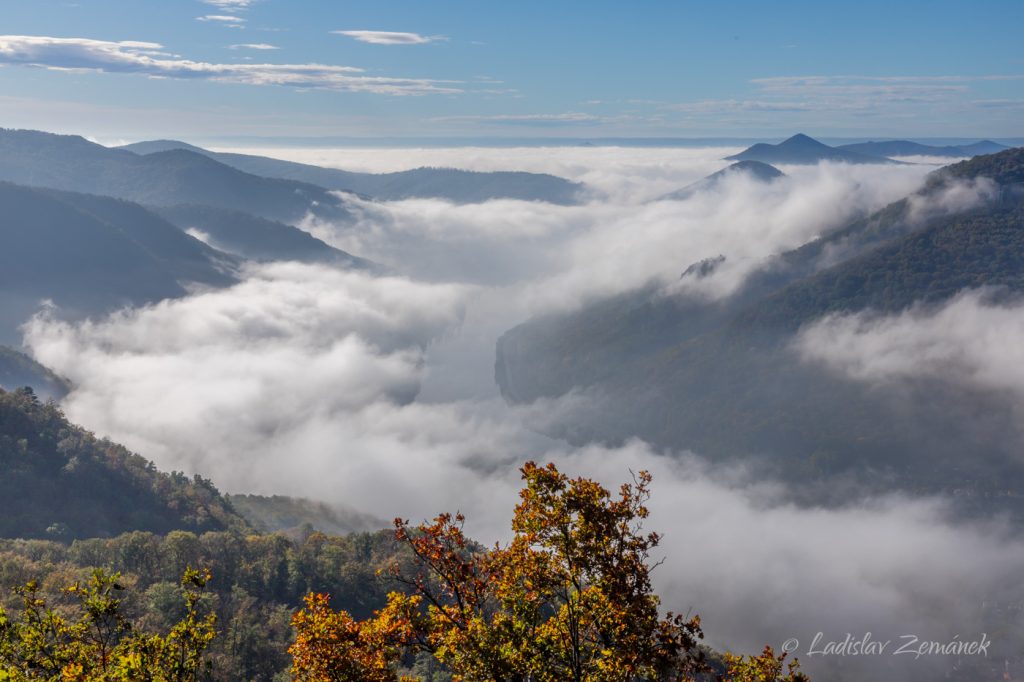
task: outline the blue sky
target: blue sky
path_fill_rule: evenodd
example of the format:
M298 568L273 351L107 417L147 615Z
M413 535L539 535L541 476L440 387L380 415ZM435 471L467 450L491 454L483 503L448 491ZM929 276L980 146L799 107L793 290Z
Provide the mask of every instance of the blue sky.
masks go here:
M104 139L345 136L364 137L442 136L567 137L652 136L780 137L799 131L821 136L1016 137L1024 135L1024 2L1017 0L844 2L529 0L362 0L0 0L0 126L76 132Z

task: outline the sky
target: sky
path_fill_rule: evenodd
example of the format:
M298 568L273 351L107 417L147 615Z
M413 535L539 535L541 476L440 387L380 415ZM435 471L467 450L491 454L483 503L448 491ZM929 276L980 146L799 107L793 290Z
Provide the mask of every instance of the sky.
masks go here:
M838 2L523 0L512 3L453 0L0 0L0 125L79 133L109 142L175 136L203 142L252 138L565 137L784 137L798 131L822 137L1021 137L1024 133L1024 46L1018 33L1024 22L1024 4L1016 0L930 0Z

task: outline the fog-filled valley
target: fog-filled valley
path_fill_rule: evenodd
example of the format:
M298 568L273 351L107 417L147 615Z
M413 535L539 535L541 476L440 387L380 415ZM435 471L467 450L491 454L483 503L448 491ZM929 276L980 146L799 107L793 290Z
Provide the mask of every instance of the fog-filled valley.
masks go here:
M465 513L467 534L484 545L507 541L524 461L553 462L570 475L592 477L613 488L642 468L653 473L650 527L664 535L653 577L666 609L700 614L714 649L752 651L796 637L801 664L814 679L978 679L1018 664L1024 554L1020 412L1024 385L1020 369L1024 157L1019 148L973 158L825 156L799 135L770 152L792 163L748 160L732 168L733 147L250 148L189 151L172 142L115 149L72 138L0 130L4 308L0 384L56 398L67 419L152 461L159 470L202 476L226 494L299 497L345 517L330 528L375 531L396 515L417 522L444 511ZM832 640L864 631L884 640L992 637L990 657L966 660L943 656L813 657L807 647L817 632ZM309 166L343 170L363 184L353 188L308 185ZM475 187L470 197L446 182Z

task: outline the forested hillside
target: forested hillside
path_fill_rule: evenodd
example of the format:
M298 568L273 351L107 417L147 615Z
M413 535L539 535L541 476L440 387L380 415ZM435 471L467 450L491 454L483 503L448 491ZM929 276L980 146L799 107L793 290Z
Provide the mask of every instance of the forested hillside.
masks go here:
M150 462L119 445L98 438L82 428L70 424L55 404L41 402L29 388L9 392L0 390L0 471L0 496L4 501L4 512L0 518L0 537L70 539L92 537L108 537L135 530L163 533L173 530L211 531L232 529L243 530L249 527L209 481L179 473L162 473Z
M184 615L185 604L179 581L187 566L209 568L212 575L203 604L217 615L216 636L208 653L212 668L204 679L228 682L243 680L262 682L286 679L291 660L287 650L294 636L289 622L309 591L332 593L333 605L364 618L384 604L387 592L398 585L376 573L402 554L390 531L330 538L318 533L292 540L280 535L241 534L235 531L208 531L199 534L179 529L162 536L139 530L107 539L76 540L70 544L38 540L0 540L0 607L15 613L20 612L20 598L10 589L38 579L42 595L55 604L68 604L64 586L86 578L96 567L121 573L123 612L142 628L163 632Z

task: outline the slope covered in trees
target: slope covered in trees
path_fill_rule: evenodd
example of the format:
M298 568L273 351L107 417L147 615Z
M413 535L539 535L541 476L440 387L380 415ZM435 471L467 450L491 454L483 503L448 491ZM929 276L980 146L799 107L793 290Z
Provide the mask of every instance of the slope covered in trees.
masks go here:
M679 190L661 196L658 200L686 200L698 192L716 188L723 181L738 174L743 175L754 181L768 183L785 176L785 174L769 164L758 161L737 161L729 166Z
M514 539L507 546L485 549L462 534L460 518L446 515L415 528L396 520L396 530L336 537L310 532L299 538L228 531L151 533L134 531L114 538L77 540L69 544L38 540L0 540L0 586L14 589L0 594L0 674L19 675L57 670L85 682L113 679L278 681L283 680L370 682L534 679L548 681L644 680L686 682L798 682L808 679L769 648L760 656L720 656L703 645L700 618L664 614L650 584L651 554L661 536L641 530L651 478L644 471L615 495L588 478L571 479L551 466L527 464L523 469L525 484L513 520ZM168 675L168 667L180 665L191 675ZM127 677L101 674L114 669Z
M152 463L114 443L97 438L85 430L69 423L55 404L41 402L30 389L0 392L0 499L4 499L4 512L0 518L0 537L71 539L110 536L133 530L164 532L179 529L200 531L248 528L210 481L177 473L160 473Z

